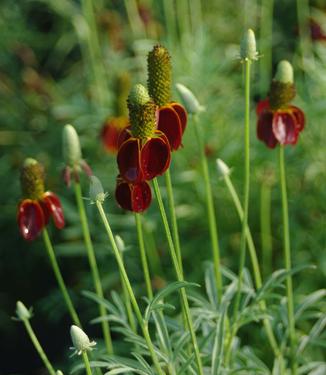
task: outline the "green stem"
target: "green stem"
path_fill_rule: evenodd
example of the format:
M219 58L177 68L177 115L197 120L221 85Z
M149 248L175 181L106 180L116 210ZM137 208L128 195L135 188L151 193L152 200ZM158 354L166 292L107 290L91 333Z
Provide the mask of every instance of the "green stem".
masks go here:
M23 319L22 321L35 348L48 371L51 375L56 375L56 372L48 359L39 342L32 328L28 319Z
M280 145L279 158L280 183L281 187L282 207L283 233L284 259L286 271L291 272L291 258L290 241L289 224L288 205L287 198L286 177L284 157L284 146ZM291 355L291 363L292 375L295 375L297 372L297 365L295 355L296 341L295 330L294 309L293 292L292 277L289 273L286 279L287 300L288 310L288 319L290 339Z
M218 233L212 192L209 172L208 165L205 153L203 138L201 132L196 116L194 116L194 121L196 136L200 153L200 155L205 186L207 211L209 227L211 241L212 245L213 259L215 273L216 283L218 295L218 301L221 300L223 284L222 283L222 279L220 259L220 252L218 238Z
M92 375L92 372L88 356L86 351L83 351L82 354L83 359L85 366L86 370L86 374L88 375Z
M180 268L175 248L173 242L163 202L158 183L157 178L153 179L153 184L156 198L158 203L159 209L161 216L167 239L171 257L178 281L184 281L183 275ZM204 374L198 345L193 324L188 301L186 293L183 287L180 292L181 296L181 301L184 311L193 346L195 352L195 356L198 368L198 373L202 375Z
M262 257L263 269L263 273L265 277L271 273L272 269L272 246L271 223L271 188L269 184L263 182L261 185L260 200L260 214L261 236Z
M89 263L93 279L93 283L96 293L99 298L104 298L104 295L101 282L95 254L90 234L89 227L84 204L82 197L82 193L81 186L79 182L75 182L74 187L76 200L78 208L82 229ZM110 333L109 322L105 320L101 322L103 333L104 339L107 351L109 354L113 354L113 348L112 341ZM106 310L103 305L99 305L99 312L101 317L106 317Z
M82 327L78 316L72 302L68 292L64 281L58 264L55 255L52 244L47 231L45 227L43 230L43 238L48 255L56 278L63 296L69 312L71 316L72 320L77 326Z
M142 225L141 220L141 216L138 212L134 214L136 224L139 246L141 261L144 274L145 284L146 282L147 297L148 297L150 301L153 297L153 292L151 282L150 272L149 269L146 254L144 242Z
M161 368L159 361L149 334L148 327L144 322L140 309L135 296L130 282L120 253L115 240L108 220L104 211L101 203L97 200L96 204L108 236L120 271L126 287L129 297L134 309L137 319L142 331L149 350L156 370L159 375L165 375Z
M175 204L173 191L171 178L170 169L168 169L165 174L167 193L168 198L169 210L171 220L172 228L173 241L175 246L176 251L180 269L183 275L183 267L182 258L178 228L177 220L176 215L175 208Z
M137 5L137 2L134 0L124 0L124 2L128 18L132 32L136 38L145 37L146 34L144 25L140 17Z
M176 27L175 16L174 1L172 0L164 0L163 2L163 6L165 22L166 31L167 35L166 35L170 45L174 45L176 38Z

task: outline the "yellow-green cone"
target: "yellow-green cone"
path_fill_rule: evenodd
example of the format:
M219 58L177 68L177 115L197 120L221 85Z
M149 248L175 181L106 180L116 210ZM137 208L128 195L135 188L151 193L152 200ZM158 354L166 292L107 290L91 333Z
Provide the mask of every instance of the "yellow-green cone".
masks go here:
M25 198L33 199L34 200L41 199L44 193L44 169L42 165L34 159L30 158L26 158L21 169L21 173L20 177L23 196Z
M132 89L129 95L128 100L129 117L131 126L131 132L134 137L144 139L152 136L154 132L156 124L155 119L156 106L154 102L150 99L149 95L145 87L137 83Z
M172 73L171 58L167 49L160 45L155 45L153 50L149 52L147 60L148 66L148 90L151 97L158 106L163 106L167 104L171 101L171 87Z

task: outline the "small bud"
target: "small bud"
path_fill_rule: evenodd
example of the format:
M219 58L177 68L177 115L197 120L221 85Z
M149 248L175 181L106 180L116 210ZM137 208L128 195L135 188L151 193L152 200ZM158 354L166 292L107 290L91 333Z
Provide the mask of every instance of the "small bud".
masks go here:
M42 165L36 160L31 158L27 158L24 162L22 167L20 176L22 191L24 198L36 200L41 199L44 193L44 169Z
M84 352L93 350L93 348L96 344L95 340L91 342L86 334L82 329L75 325L72 325L70 331L71 337L74 347L70 349L75 349L75 353L79 355L80 355Z
M16 313L19 320L29 320L32 316L31 312L26 307L21 301L17 301L16 306Z
M82 159L82 157L79 139L78 135L74 127L73 126L68 124L64 126L63 133L63 155L66 165L72 168L79 164Z
M58 370L56 371L56 375L64 375L62 371Z
M195 114L204 110L205 110L205 108L199 104L198 100L197 99L193 93L185 86L177 82L176 87L182 102L186 110L189 114Z
M292 66L288 61L284 60L283 60L279 62L277 66L277 70L274 78L275 80L276 81L284 83L291 83L291 85L294 81L293 76L293 70Z
M256 40L254 31L252 29L248 29L244 34L240 45L240 56L242 60L257 60L258 58L258 53L256 49Z
M144 86L140 84L137 84L133 86L129 94L128 101L129 99L130 104L135 105L144 105L151 100L147 90Z
M101 182L96 176L92 175L91 177L90 175L90 187L89 194L91 202L94 203L98 202L102 204L107 196L108 194L104 192L104 190Z
M217 167L217 169L221 176L224 177L230 175L231 170L230 169L225 163L224 161L218 158L216 161Z
M125 250L125 244L122 238L118 235L116 235L115 238L116 243L118 248L120 252L124 252Z

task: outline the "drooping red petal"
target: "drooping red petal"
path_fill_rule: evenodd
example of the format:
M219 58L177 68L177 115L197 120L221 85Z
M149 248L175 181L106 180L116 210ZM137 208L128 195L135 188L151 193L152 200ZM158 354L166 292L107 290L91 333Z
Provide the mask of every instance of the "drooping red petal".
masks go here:
M166 171L170 164L171 156L170 147L167 138L162 133L162 136L149 139L144 145L141 150L141 167L143 174L145 180L150 180L154 178L159 175L161 175Z
M257 124L257 137L262 141L270 148L275 148L278 142L273 132L273 126L272 128L273 120L273 113L271 112L264 112L259 116Z
M305 125L305 116L303 111L299 108L295 106L291 105L290 108L292 110L292 114L293 114L296 120L296 127L299 132L303 130Z
M37 237L44 227L45 223L42 209L38 202L30 199L26 199L21 202L18 208L18 212L17 219L21 235L22 235L25 240L32 241Z
M165 134L168 139L170 146L172 150L176 150L180 147L182 138L182 126L179 117L178 113L170 106L164 106L159 109L159 112L157 129L161 131Z
M172 102L174 103L171 103L172 108L176 111L179 117L181 125L182 130L182 134L184 133L187 123L187 113L184 107L180 104L176 102Z
M118 140L118 151L120 147L126 140L127 140L132 137L131 136L130 128L129 126L125 128L120 132Z
M130 138L122 144L119 149L117 157L117 161L120 174L122 178L128 182L132 182L133 183L141 181L143 177L142 172L140 165L140 140L135 138Z
M269 109L270 107L269 100L268 98L260 101L259 101L256 107L256 113L258 117L263 111L264 111Z
M45 205L49 213L52 217L54 221L55 225L58 229L62 229L64 227L65 223L63 212L62 208L61 203L57 195L51 192L45 192L43 196L43 202Z
M296 118L292 114L287 112L278 111L274 113L273 122L273 132L276 138L280 144L296 144L298 137L299 132L296 127Z
M100 134L102 142L106 150L111 153L116 154L118 150L119 146L118 142L120 134L123 130L123 129L127 127L128 123L127 119L123 117L117 117L109 120L104 124L101 130L101 134Z
M149 184L145 181L138 183L134 184L128 183L124 181L119 181L116 188L115 195L116 199L119 205L124 209L135 212L142 212L148 208L151 202L151 190Z

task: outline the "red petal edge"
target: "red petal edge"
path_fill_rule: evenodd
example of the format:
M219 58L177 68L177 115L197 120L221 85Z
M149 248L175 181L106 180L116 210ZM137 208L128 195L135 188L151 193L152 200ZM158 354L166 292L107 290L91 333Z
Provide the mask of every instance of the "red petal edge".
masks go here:
M259 101L256 107L256 112L257 116L260 116L262 112L269 109L270 107L269 100L268 98L260 101Z
M299 132L296 126L296 120L295 116L290 113L286 112L277 111L274 115L273 120L273 132L276 138L281 145L291 144L293 145L297 143L298 137Z
M144 181L139 183L133 184L128 183L124 181L122 182L118 182L116 189L115 194L116 199L120 207L127 210L135 212L142 212L147 209L150 205L152 196L150 187L148 183Z
M172 108L176 111L179 117L180 123L181 123L182 133L183 134L185 130L187 123L187 113L184 107L180 104L176 102L172 102L174 103L171 103Z
M36 201L28 199L24 199L20 204L18 208L18 212L17 219L21 235L22 235L25 240L30 241L34 240L39 234L45 226L45 221L42 209L39 203Z
M180 119L178 113L170 106L164 106L159 109L159 112L157 129L163 132L166 136L170 144L171 150L176 150L180 147L182 139L182 127Z
M305 116L303 111L299 108L295 106L291 105L290 108L292 111L292 113L296 120L296 127L299 132L300 132L304 129L305 123Z
M273 132L273 126L272 128L273 118L273 113L271 112L263 112L259 117L257 123L257 136L259 140L263 141L266 145L267 147L271 148L275 148L278 142Z
M135 138L130 138L122 144L119 149L117 157L117 161L120 174L122 178L128 182L134 183L141 181L143 177L142 172L140 165L140 140Z
M57 195L51 192L45 192L43 196L43 202L54 221L55 225L58 229L62 229L65 225L65 222L62 207L59 199Z

